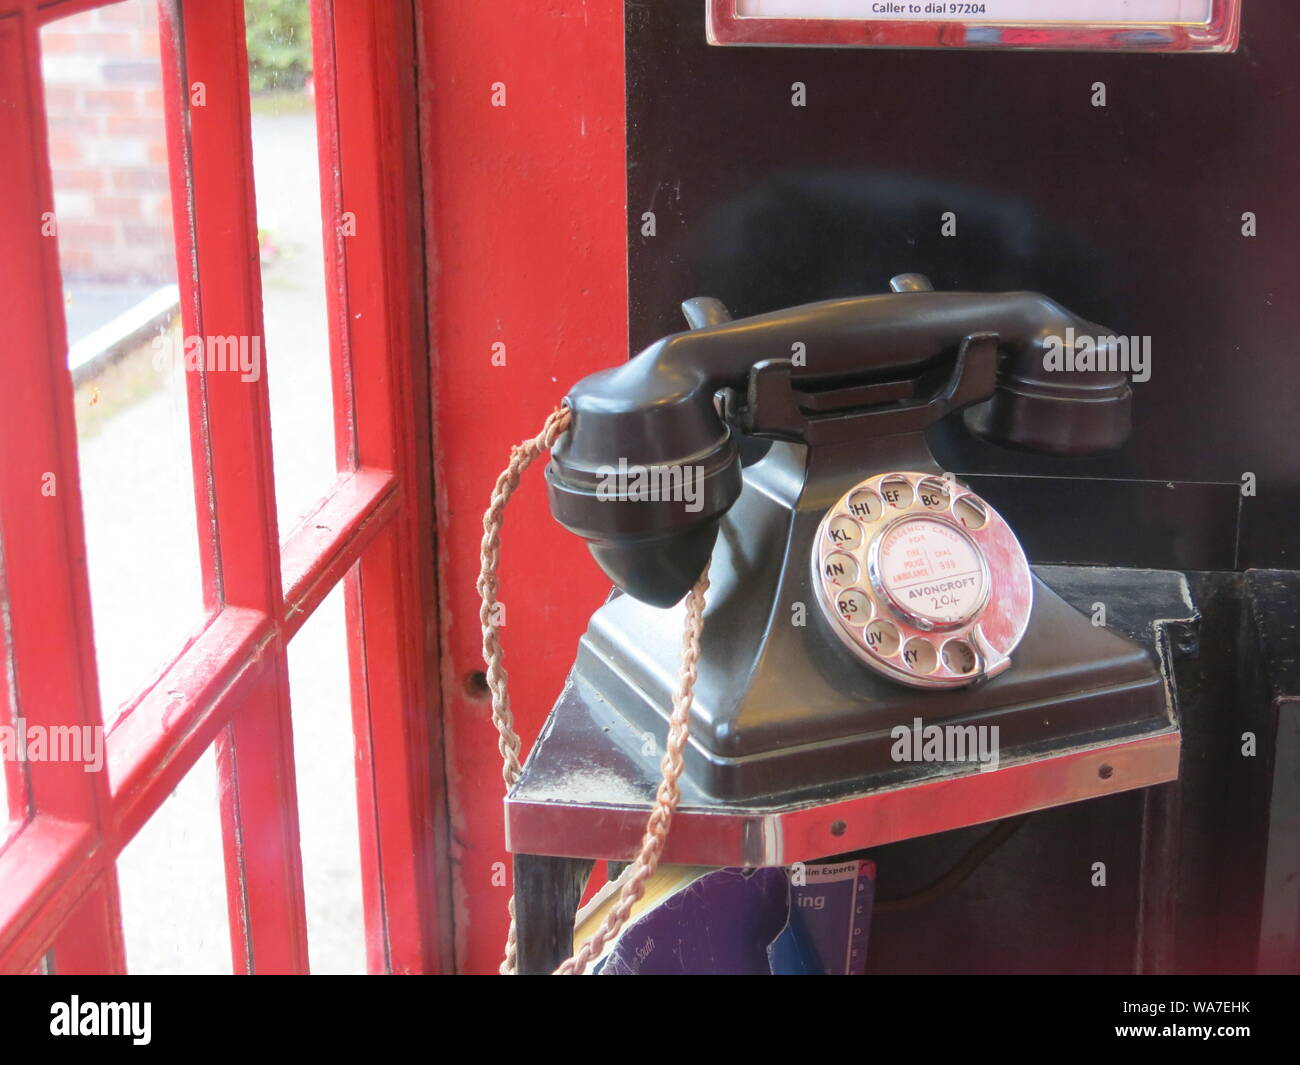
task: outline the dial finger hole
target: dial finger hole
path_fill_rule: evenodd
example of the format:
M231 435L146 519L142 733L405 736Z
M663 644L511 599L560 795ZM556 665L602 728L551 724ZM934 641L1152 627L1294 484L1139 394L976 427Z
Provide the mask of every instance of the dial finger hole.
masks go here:
M941 652L941 656L943 663L951 672L965 676L973 674L978 670L979 662L978 656L973 647L965 641L954 639L945 643Z
M953 512L963 527L969 530L977 530L981 528L987 523L988 517L987 512L983 506L972 497L966 496L957 500L953 507Z
M855 626L861 626L867 624L871 617L873 608L871 599L860 589L849 589L840 593L836 600L836 606L841 618L849 624Z
M878 520L884 512L884 503L879 494L871 489L860 489L850 495L847 506L849 513L862 521L873 522Z
M888 505L898 509L905 509L911 505L914 499L914 492L910 483L905 478L896 476L884 479L881 484L881 494Z
M913 637L904 644L902 658L905 665L914 672L920 674L928 674L934 672L938 665L938 654L933 644L921 637Z
M867 647L874 652L884 657L891 657L896 654L899 648L900 638L898 629L889 621L882 619L877 619L869 624L864 631L863 640Z
M823 563L823 574L826 580L839 587L848 587L857 583L860 573L860 568L856 559L847 553L836 551L827 556Z
M941 478L926 478L919 483L917 491L919 500L926 509L938 512L946 511L950 505L951 497L951 491L946 481Z
M827 535L832 544L837 547L851 549L860 545L863 538L862 528L854 519L845 515L838 515L829 522L827 528Z

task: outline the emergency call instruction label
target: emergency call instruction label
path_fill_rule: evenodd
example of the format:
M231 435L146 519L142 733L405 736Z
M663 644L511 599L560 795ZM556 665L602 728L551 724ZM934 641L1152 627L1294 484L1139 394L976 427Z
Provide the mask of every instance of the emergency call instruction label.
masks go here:
M737 14L742 17L771 18L942 21L976 21L1032 23L1074 23L1085 25L1111 23L1206 24L1212 16L1212 0L976 0L970 3L951 0L737 0Z

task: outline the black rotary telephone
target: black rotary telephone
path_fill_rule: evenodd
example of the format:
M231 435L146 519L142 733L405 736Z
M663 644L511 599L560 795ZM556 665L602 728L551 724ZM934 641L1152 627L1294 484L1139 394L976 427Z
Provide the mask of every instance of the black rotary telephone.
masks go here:
M733 321L717 300L694 299L683 306L692 329L657 341L629 362L582 379L566 397L572 420L546 468L552 514L586 541L596 560L621 591L596 613L580 647L573 680L595 714L618 716L636 728L662 730L679 664L682 599L712 558L710 594L695 693L686 771L703 792L729 800L798 794L867 777L885 783L900 769L889 757L891 728L918 719L999 725L1004 745L1028 749L1079 733L1125 733L1163 719L1163 682L1143 648L1090 622L1036 579L1012 530L990 505L936 464L923 437L928 426L961 410L972 431L999 444L1067 456L1118 448L1130 432L1131 391L1124 373L1047 370L1048 349L1086 337L1106 366L1108 329L1086 322L1041 294L935 292L922 276L901 275L886 294L821 302Z

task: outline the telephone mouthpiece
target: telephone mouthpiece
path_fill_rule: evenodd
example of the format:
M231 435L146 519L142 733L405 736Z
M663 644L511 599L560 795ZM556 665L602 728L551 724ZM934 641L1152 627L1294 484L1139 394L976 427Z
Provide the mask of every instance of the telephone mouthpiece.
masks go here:
M546 471L550 508L557 521L585 540L594 559L617 586L637 599L659 607L673 606L688 593L709 563L722 518L741 492L739 451L728 430L706 450L667 461L662 454L639 453L593 464L583 456L589 446L598 454L611 455L600 442L609 426L597 414L587 418L575 414L569 432L557 443Z
M708 564L722 517L739 496L742 486L738 447L728 426L715 413L710 392L700 390L695 381L669 381L669 368L644 358L579 381L565 401L572 413L570 428L557 442L546 470L550 508L555 519L585 540L596 562L616 585L639 600L661 607L672 606L688 593ZM671 396L679 384L682 395Z
M720 526L719 520L715 519L680 534L634 539L622 537L588 541L589 550L606 575L620 588L635 598L654 606L667 608L678 602L689 592L710 560Z

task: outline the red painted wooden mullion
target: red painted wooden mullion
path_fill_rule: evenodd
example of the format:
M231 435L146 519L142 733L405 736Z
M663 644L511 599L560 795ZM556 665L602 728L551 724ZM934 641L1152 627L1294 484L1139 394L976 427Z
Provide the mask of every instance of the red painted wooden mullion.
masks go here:
M53 217L53 194L47 151L37 18L33 6L0 18L0 140L8 156L0 174L0 231L6 235L0 255L0 321L4 322L5 351L0 360L0 535L5 551L5 583L1 608L9 660L1 674L11 715L43 727L101 725L82 522L72 385L66 366L66 342L56 237L41 234L42 221ZM45 866L25 860L39 851L52 856L71 825L84 825L92 837L101 835L108 820L108 783L104 773L87 773L79 762L35 761L25 767L34 818L0 854L0 881L14 898L29 900L27 910L0 929L0 969L34 962L7 953L8 947L51 940L67 912L40 903L58 892L58 882L38 879ZM75 918L79 943L67 950L65 971L119 972L123 969L117 886L113 868L97 857L96 905Z
M12 838L0 858L0 878L5 888L0 894L0 972L6 975L26 973L41 961L67 920L94 885L111 854L103 846L96 828L86 823L72 823L37 813L22 831ZM102 929L98 935L99 943L112 943L112 929ZM121 965L105 964L100 971L116 972Z
M346 600L369 969L373 972L416 973L448 970L452 965L445 801L436 670L438 652L434 610L430 431L421 262L414 26L411 8L400 4L343 4L312 0L327 260L331 282L337 438L339 466L395 473L403 506L348 576ZM344 217L354 222L341 237L338 230Z
M189 120L191 81L187 76L181 0L158 0L158 15L164 115L168 154L173 237L175 245L183 336L199 335L202 315L197 274L198 264L192 226L194 204L190 184L192 155ZM201 582L205 610L210 617L224 605L209 436L206 388L207 376L202 370L185 372L191 459L193 470Z
M109 865L83 896L77 908L60 929L53 951L53 972L58 975L116 973L125 972L125 960L118 891L114 865Z
M6 760L0 761L0 788L4 788L6 799L7 819L0 823L0 850L2 852L10 834L30 818L30 806L26 767L22 762ZM0 726L13 726L15 709L7 680L8 668L11 659L2 616L0 616L0 679L0 698ZM3 543L0 539L0 605L6 601Z
M285 647L281 639L267 647L268 666L217 742L232 943L236 971L267 973L307 971L306 929ZM186 82L202 91L205 105L188 108L199 335L263 337L243 4L237 0L206 0L183 5L183 51ZM280 562L273 482L266 368L256 381L244 381L238 372L209 372L204 375L203 413L211 450L211 482L196 485L196 495L211 500L224 602L281 619ZM181 282L189 300L189 278Z
M341 471L355 470L357 461L352 382L352 365L348 319L346 234L340 153L339 94L333 0L310 0L313 59L312 72L316 122L328 325L332 387L335 399L334 420L337 469Z

